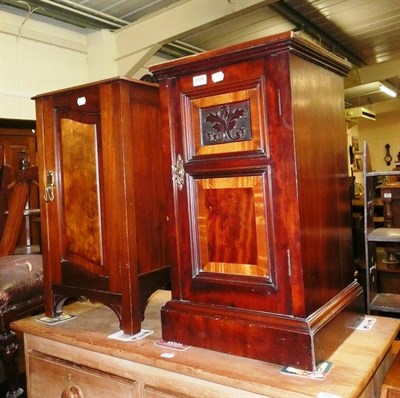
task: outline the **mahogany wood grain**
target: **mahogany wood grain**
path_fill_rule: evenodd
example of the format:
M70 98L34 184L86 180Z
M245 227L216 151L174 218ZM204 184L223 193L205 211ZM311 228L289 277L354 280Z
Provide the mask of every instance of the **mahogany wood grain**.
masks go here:
M139 331L147 298L158 288L167 286L169 282L169 266L165 253L165 227L166 221L164 177L164 168L162 163L159 90L157 85L123 78L114 78L102 81L42 94L35 97L37 115L38 151L41 180L41 192L45 193L49 171L54 173L54 200L45 200L42 195L41 205L43 229L46 313L50 317L59 316L66 299L70 297L86 296L107 304L115 311L125 332L131 334Z
M165 339L215 350L307 369L314 369L318 361L330 355L350 333L347 323L364 312L361 286L355 280L352 253L350 198L347 174L347 139L344 113L343 78L350 70L349 63L297 34L288 32L156 65L150 68L160 85L165 163L176 167L181 156L183 163L179 173L184 174L182 187L170 183L168 190L169 245L172 273L172 299L162 309L163 335ZM172 169L169 179L177 178Z

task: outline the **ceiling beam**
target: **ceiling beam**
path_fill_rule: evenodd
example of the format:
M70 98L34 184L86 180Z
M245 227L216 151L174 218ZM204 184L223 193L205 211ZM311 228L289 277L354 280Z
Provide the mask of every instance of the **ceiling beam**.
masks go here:
M389 80L400 75L400 59L396 60L388 61L373 65L360 68L353 68L349 75L345 80L345 88L348 88L365 84L377 81Z
M271 8L276 12L298 27L299 30L303 30L313 37L319 40L325 47L331 51L341 55L353 64L358 66L367 64L362 59L341 44L305 17L289 6L284 1L280 0L270 5Z
M211 8L207 2L195 0L183 0L149 18L134 23L115 32L117 44L117 57L118 71L119 75L131 77L142 65L156 53L161 46L172 41L177 40L186 35L201 29L210 24L229 18L236 16L240 13L249 12L272 3L277 0L214 0Z

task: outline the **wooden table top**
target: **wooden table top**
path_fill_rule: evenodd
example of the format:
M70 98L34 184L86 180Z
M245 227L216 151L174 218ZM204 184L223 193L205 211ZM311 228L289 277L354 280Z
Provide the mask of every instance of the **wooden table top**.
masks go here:
M22 319L13 323L13 329L28 334L37 336L120 358L224 385L233 386L242 390L272 397L316 397L322 393L345 397L358 397L363 391L386 354L390 351L393 341L400 329L400 319L367 316L377 320L370 331L355 330L327 360L334 364L324 381L304 378L280 373L283 366L194 347L179 351L155 345L161 338L160 308L170 297L170 291L158 291L152 296L146 311L142 328L152 330L153 334L134 342L122 342L106 337L119 330L117 317L110 309L100 304L94 304L87 301L75 303L64 307L64 313L77 316L73 319L59 324L47 325L37 321L41 316ZM165 354L173 355L169 359Z

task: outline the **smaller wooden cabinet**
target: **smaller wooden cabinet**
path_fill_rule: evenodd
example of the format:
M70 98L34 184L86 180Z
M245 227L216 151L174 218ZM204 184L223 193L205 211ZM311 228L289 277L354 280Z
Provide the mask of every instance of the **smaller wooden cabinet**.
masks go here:
M169 268L165 259L164 226L166 219L163 169L161 157L160 134L159 90L157 85L123 78L116 78L36 96L38 150L41 185L41 204L43 231L43 248L46 315L51 317L60 316L65 301L68 297L83 296L102 302L114 310L125 333L132 334L139 331L147 299L155 289L168 285L169 279Z

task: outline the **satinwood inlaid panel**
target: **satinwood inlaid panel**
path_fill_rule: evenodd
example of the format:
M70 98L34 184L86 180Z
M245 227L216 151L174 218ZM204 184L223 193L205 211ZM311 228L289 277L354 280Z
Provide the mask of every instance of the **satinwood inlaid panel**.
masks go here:
M234 87L234 92L231 85L223 85L217 94L210 95L208 91L200 89L193 92L188 92L182 95L182 103L184 111L184 116L188 156L213 155L246 151L258 151L267 152L265 118L258 111L265 108L265 94L262 83L262 79L241 82Z
M221 85L216 92L200 88L187 91L179 97L184 114L182 120L183 143L185 150L183 166L186 177L182 185L182 194L187 198L189 217L181 223L188 223L188 244L190 248L191 268L185 271L193 277L180 282L186 287L190 287L192 298L200 301L204 299L204 292L212 290L221 294L213 301L224 306L228 301L235 306L241 306L245 296L252 291L273 301L278 299L276 285L277 266L275 252L274 225L276 221L272 218L274 181L271 177L271 167L280 154L272 154L269 148L269 132L266 126L265 113L261 113L259 109L265 109L266 95L262 76L256 79L248 79ZM226 290L232 278L242 284L234 297L227 298L222 292ZM266 303L254 300L248 305L255 309L266 308ZM287 273L287 265L279 270L280 275ZM281 307L286 307L287 302L283 302Z
M213 178L196 180L197 217L200 252L200 271L267 277L269 274L266 221L267 219L263 186L263 178L259 176L252 176L248 177L224 178Z

